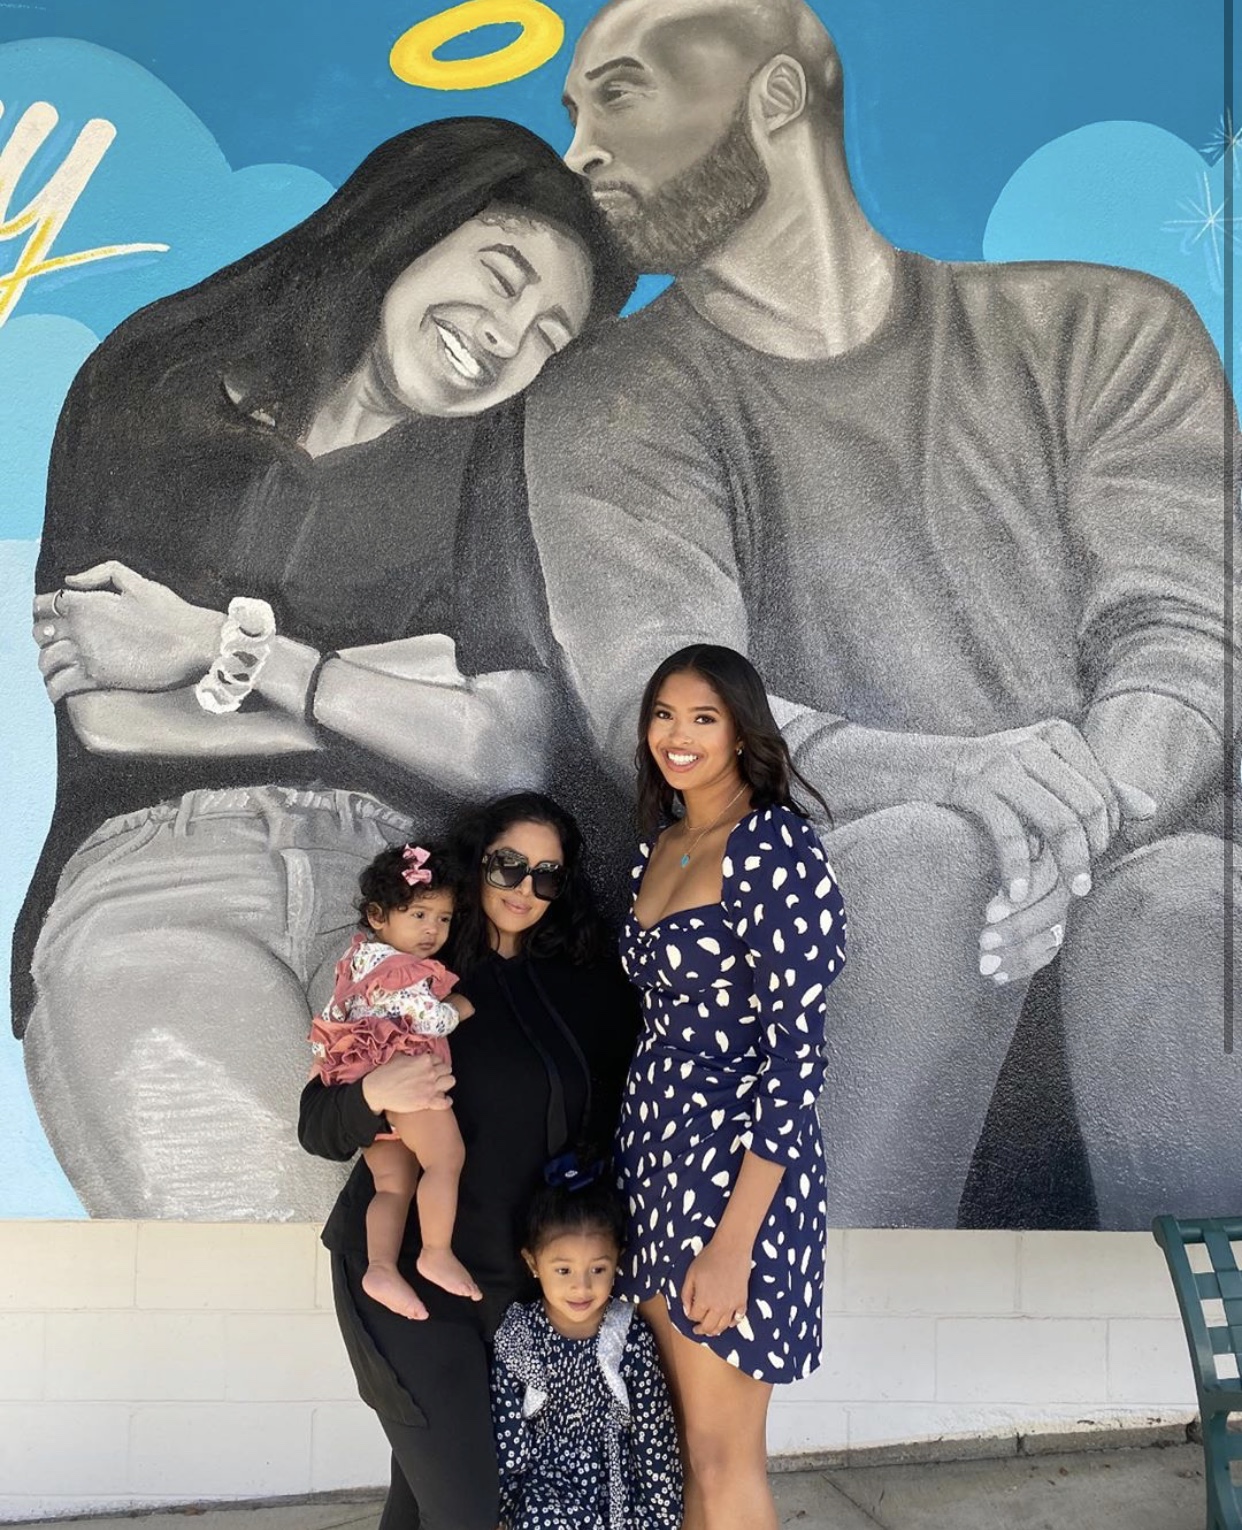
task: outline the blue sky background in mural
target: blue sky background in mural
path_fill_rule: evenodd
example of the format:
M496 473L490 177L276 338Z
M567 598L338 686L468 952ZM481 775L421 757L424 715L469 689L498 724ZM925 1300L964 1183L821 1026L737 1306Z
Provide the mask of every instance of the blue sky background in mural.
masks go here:
M373 0L347 10L295 0L220 0L203 8L128 0L55 0L0 8L0 146L31 102L52 102L61 120L9 200L11 215L60 163L88 117L107 117L119 134L58 237L56 254L117 242L166 242L168 253L124 256L36 278L0 330L0 382L7 420L0 451L0 709L8 742L0 761L0 793L9 813L0 860L0 967L7 959L7 937L50 813L54 771L52 728L30 645L28 607L48 448L58 409L75 370L98 339L136 308L197 279L302 218L383 138L426 119L465 113L517 118L562 148L570 135L558 97L570 50L597 0L553 0L567 24L562 54L522 80L478 92L435 92L406 86L387 67L390 45L410 25L444 8L433 0ZM1034 7L979 0L818 0L846 63L850 162L866 212L894 243L945 259L1075 258L1139 267L1183 286L1222 345L1224 269L1223 0L1046 0ZM0 1186L0 1217L81 1214L44 1142L25 1089L19 1044L0 1038L0 1140L9 1172ZM506 42L513 29L492 28L443 51L461 56ZM12 270L23 236L0 241L2 270Z

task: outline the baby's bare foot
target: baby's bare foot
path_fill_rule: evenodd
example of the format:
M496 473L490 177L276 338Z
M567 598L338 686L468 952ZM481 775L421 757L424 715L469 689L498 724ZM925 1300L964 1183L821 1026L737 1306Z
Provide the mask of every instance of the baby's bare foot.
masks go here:
M424 1246L417 1260L417 1268L424 1277L451 1293L478 1301L482 1299L482 1292L465 1268L448 1248L429 1248Z
M372 1262L362 1278L362 1288L372 1299L398 1314L413 1320L425 1320L428 1316L427 1308L407 1281L400 1275L395 1266L379 1264Z

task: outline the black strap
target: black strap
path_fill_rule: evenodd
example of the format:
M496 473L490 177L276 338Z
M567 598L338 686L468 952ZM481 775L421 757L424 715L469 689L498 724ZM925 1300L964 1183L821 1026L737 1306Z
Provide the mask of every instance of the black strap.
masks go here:
M568 1140L567 1114L563 1084L556 1063L529 1023L511 989L505 963L497 963L498 984L521 1031L542 1062L548 1079L549 1095L546 1119L547 1155L550 1159L563 1150Z
M581 1068L585 1082L585 1101L576 1141L580 1142L591 1124L593 1105L593 1081L589 1064L576 1038L550 997L539 977L536 967L532 962L529 969L530 979L541 1001ZM567 1138L563 1140L568 1146L576 1145Z
M536 962L518 958L512 963L497 963L497 977L500 988L521 1031L542 1062L548 1079L549 1093L546 1121L547 1155L550 1159L581 1140L591 1120L593 1104L593 1082L589 1063L579 1043L552 1000L538 974ZM507 972L511 969L525 971L536 996L581 1069L585 1086L585 1101L577 1132L571 1135L562 1076L554 1058L531 1026L509 984Z

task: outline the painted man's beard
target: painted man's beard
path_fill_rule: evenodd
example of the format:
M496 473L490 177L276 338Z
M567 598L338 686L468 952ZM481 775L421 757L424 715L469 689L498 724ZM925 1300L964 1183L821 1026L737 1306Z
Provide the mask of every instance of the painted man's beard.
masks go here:
M694 164L643 199L605 210L609 225L627 257L640 271L675 275L690 268L733 233L760 202L768 190L768 174L754 146L744 113L740 111L719 142Z

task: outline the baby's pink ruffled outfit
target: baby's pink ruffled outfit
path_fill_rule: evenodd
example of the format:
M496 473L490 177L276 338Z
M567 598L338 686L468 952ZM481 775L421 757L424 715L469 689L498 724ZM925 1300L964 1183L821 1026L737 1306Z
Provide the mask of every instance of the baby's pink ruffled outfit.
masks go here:
M448 1036L460 1022L456 1009L443 1001L459 979L438 961L413 957L360 932L337 964L333 996L321 1014L313 1019L309 1038L315 1059L314 1072L325 1084L353 1083L398 1054L430 1054L449 1062Z

